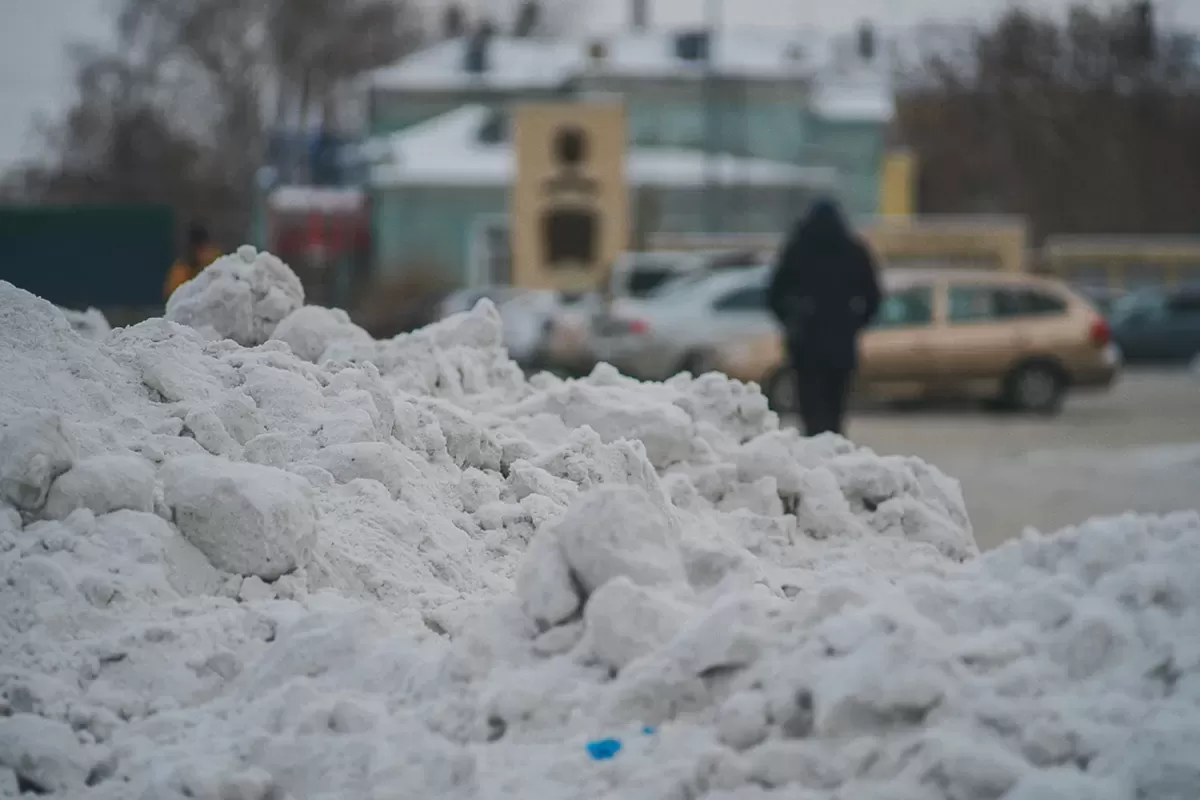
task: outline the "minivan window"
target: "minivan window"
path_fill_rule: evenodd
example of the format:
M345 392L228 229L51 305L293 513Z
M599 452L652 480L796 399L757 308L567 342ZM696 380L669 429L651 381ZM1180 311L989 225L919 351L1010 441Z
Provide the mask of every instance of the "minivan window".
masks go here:
M997 294L997 311L1001 317L1022 317L1055 315L1065 313L1068 307L1064 299L1052 293L1043 290L1028 288L1001 289Z
M920 286L889 292L882 302L874 323L874 327L883 328L913 327L933 324L933 298L932 287Z
M949 290L949 321L953 323L976 322L995 320L1000 317L997 300L997 291L991 287L975 286L951 286Z
M949 296L949 319L953 322L974 322L1007 319L1014 319L1065 314L1069 307L1065 300L1051 292L1035 288L1023 287L1006 288L981 286L951 286Z

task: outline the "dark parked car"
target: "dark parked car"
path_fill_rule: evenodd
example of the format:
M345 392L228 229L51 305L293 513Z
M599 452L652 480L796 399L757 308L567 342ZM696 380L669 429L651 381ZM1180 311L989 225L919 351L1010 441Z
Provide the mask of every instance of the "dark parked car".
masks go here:
M1120 299L1113 308L1112 325L1114 336L1127 362L1187 363L1200 356L1200 285L1194 286L1142 290Z
M1083 296L1107 319L1111 319L1115 307L1127 293L1121 290L1083 286L1076 286L1075 289Z

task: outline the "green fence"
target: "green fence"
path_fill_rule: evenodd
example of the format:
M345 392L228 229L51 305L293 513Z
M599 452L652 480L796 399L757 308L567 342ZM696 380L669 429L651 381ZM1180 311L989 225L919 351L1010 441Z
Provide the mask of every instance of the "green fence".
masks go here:
M161 305L164 278L175 256L173 211L168 207L113 206L109 207L20 207L0 208L0 279L68 308L135 308Z

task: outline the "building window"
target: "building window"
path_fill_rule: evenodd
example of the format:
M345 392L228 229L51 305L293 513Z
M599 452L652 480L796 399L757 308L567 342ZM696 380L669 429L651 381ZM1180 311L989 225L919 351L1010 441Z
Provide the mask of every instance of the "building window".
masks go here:
M474 228L471 251L472 271L470 283L475 286L506 286L512 283L512 262L509 224L507 218L490 216L477 219Z

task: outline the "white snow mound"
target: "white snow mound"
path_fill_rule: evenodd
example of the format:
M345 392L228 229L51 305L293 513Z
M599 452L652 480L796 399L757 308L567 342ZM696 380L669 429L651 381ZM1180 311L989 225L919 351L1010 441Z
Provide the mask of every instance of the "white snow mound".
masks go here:
M253 247L243 246L234 254L221 257L175 291L168 300L165 313L166 319L215 334L219 338L228 338L248 347L266 342L281 321L304 304L304 291L299 279L282 261L268 253L258 253Z
M1048 537L1032 533L979 557L958 485L918 459L879 456L834 435L808 439L781 428L758 390L712 375L643 385L602 366L584 380L526 379L503 351L500 319L491 304L386 342L346 332L339 312L302 310L298 280L277 258L243 249L177 291L167 317L86 340L51 305L0 282L0 723L0 792L98 798L623 798L1158 799L1195 800L1200 771L1200 514L1098 520ZM611 737L623 745L612 760L592 760L585 745Z

